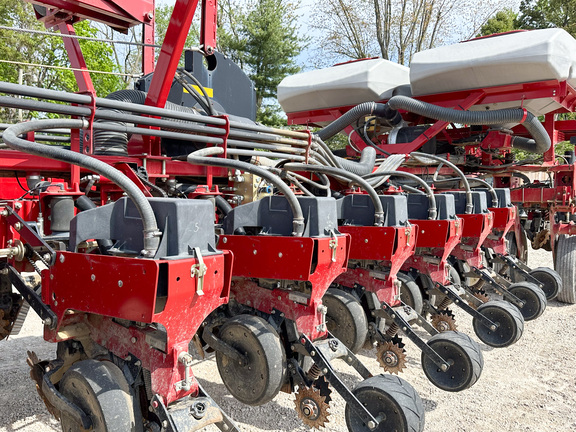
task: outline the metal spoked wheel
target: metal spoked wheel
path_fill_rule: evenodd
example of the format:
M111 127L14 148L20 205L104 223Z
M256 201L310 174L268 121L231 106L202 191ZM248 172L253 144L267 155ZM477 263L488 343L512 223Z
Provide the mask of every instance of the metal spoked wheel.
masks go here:
M529 272L529 274L539 281L543 285L542 288L546 296L546 299L549 301L553 300L562 292L563 288L562 280L559 274L555 271L547 267L538 267Z
M557 242L557 248L555 256L555 268L563 282L563 290L557 295L557 300L567 303L572 304L576 303L576 235L560 235Z
M368 334L368 325L366 315L359 301L353 295L341 290L332 288L328 289L322 300L323 305L327 307L326 320L326 324L329 331L342 342L354 353L358 352L365 342Z
M423 298L422 293L418 285L411 276L403 273L398 273L397 278L401 283L400 287L400 291L401 301L415 310L418 314L422 314L423 308Z
M534 284L529 282L524 281L512 284L508 287L508 291L513 294L521 300L525 302L524 306L520 309L525 321L533 320L541 316L547 306L546 296L541 288Z
M90 359L78 362L68 369L59 384L60 391L66 398L85 412L92 419L93 426L90 430L96 432L141 432L143 428L140 414L134 411L133 397L128 383L121 370L114 363ZM77 423L73 417L63 411L61 417L62 431L67 432L75 432L84 431L82 425Z
M350 405L346 406L345 415L347 427L350 432L387 432L391 431L406 432L420 432L424 431L425 417L424 405L420 397L411 385L401 378L389 375L379 375L367 379L358 385L353 392L356 397L375 418L382 419L376 428L363 422Z
M494 300L485 303L478 307L478 311L483 315L499 326L495 330L491 330L474 317L473 322L473 327L476 334L482 342L492 347L500 348L507 347L517 342L523 334L524 323L524 319L521 313L517 307L507 302L500 300Z
M277 333L266 321L259 317L248 315L239 315L227 321L221 328L219 336L224 342L248 357L248 361L244 364L230 358L216 350L216 362L221 377L225 385L232 395L241 402L250 405L262 405L274 398L278 393L285 379L287 364L285 352Z
M449 331L434 335L427 343L432 348L446 361L451 365L445 372L437 365L423 351L421 357L422 367L428 379L439 388L446 391L455 392L461 391L471 387L480 377L483 367L483 358L482 353L478 344L468 336L462 333Z

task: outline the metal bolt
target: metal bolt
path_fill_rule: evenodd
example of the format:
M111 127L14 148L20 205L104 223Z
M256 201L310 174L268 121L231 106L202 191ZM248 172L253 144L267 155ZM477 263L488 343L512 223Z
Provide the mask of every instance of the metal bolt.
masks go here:
M322 369L322 372L325 374L329 373L328 372L328 370L329 369L326 368Z
M291 345L290 348L293 352L295 350L295 346L293 345Z
M278 252L278 256L281 258L283 255L281 251L279 254Z
M51 257L49 257L51 256L47 253L43 255L43 258L45 261L49 261Z
M20 210L22 207L22 203L18 202L16 203L15 204L15 209Z
M365 243L368 243L368 239L365 239Z
M137 338L136 337L132 337L131 340L131 341L134 345L137 341Z
M371 421L368 421L367 425L370 430L371 428L371 430L376 428L376 425L374 421L370 420Z
M223 237L223 241L222 239L223 243L227 243L227 237Z
M52 318L49 317L43 320L43 325L50 326L52 323Z
M52 274L50 274L50 280L53 280L54 279L54 275Z
M163 428L167 428L168 424L167 420L164 420L162 423Z
M316 354L316 352L315 351L311 351L310 355L313 356L317 355Z
M147 14L147 18L148 20L152 20L154 16L152 12L148 12Z
M62 263L66 262L65 261L65 256L61 254L59 257L59 261Z
M152 407L154 408L158 408L159 404L157 401L153 401L152 403Z
M251 305L251 301L249 300L245 303L249 306Z
M20 231L22 227L22 223L20 222L16 222L14 226L14 228L18 231Z
M54 301L54 306L57 306L58 305L58 301Z
M95 281L96 277L93 273L91 276L91 281Z
M280 296L278 296L278 300L282 300L282 297Z
M126 361L130 362L132 359L130 355L129 355L125 358L125 362Z
M121 280L118 281L118 286L121 287L123 286L123 281Z
M7 210L3 210L0 214L3 217L7 217L9 213L8 212Z
M253 250L253 254L256 255L257 254L257 250Z

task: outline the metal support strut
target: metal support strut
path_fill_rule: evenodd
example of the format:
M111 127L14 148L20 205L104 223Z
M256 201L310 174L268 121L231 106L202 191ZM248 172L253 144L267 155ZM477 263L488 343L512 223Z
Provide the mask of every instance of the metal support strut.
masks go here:
M485 316L484 315L468 305L453 288L452 286L445 286L437 282L436 285L437 289L449 298L452 302L481 323L492 331L495 331L499 326L499 324L492 321Z

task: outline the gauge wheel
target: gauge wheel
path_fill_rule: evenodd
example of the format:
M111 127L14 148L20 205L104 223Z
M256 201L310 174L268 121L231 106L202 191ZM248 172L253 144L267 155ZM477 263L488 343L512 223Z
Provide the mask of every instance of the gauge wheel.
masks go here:
M377 426L364 423L351 404L347 404L345 410L345 417L349 432L387 432L391 431L404 432L423 432L425 422L425 412L423 403L420 397L413 387L406 381L399 377L390 375L379 375L369 378L358 384L353 393L362 405L375 417L381 420Z
M401 301L405 304L409 306L413 309L421 316L423 309L423 298L422 293L418 285L411 276L403 273L398 273L397 278L401 282L400 289L400 293Z
M480 305L477 311L499 326L494 330L487 327L477 318L473 318L473 327L476 334L481 341L487 345L497 348L502 348L507 347L517 342L522 337L524 326L524 319L519 309L514 305L505 301L499 300L493 300Z
M285 352L278 335L274 328L263 319L259 317L243 314L230 319L220 328L219 335L221 340L247 357L246 364L230 358L220 351L216 351L216 363L223 382L231 394L242 403L255 406L265 404L274 398L278 393L285 380L287 365Z
M480 376L483 368L483 356L479 345L468 336L462 333L451 331L447 331L435 335L428 340L427 344L443 358L451 366L444 372L423 350L421 358L422 367L428 379L439 388L446 391L454 392L458 392L469 388L476 383Z
M59 384L59 389L62 395L88 415L92 422L92 427L89 431L100 432L140 432L144 429L140 414L135 412L133 396L129 385L121 370L114 364L108 361L100 361L91 359L77 362L68 369ZM77 432L86 430L74 418L65 411L61 413L61 424L63 432Z
M327 307L326 320L327 329L334 336L344 343L347 348L355 354L361 349L365 342L368 334L368 325L366 315L362 306L356 297L344 291L334 288L327 289L322 301L323 305Z

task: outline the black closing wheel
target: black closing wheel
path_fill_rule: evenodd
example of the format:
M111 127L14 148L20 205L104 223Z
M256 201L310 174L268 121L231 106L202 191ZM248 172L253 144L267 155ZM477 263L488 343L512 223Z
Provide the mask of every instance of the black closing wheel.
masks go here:
M539 267L530 271L529 274L536 279L542 284L542 289L544 292L548 301L550 301L554 299L562 292L563 288L562 280L559 274L555 271L547 267Z
M390 375L378 375L362 381L353 391L356 397L374 417L380 421L377 427L365 424L354 410L351 404L346 404L345 415L347 427L350 432L388 432L392 431L403 432L420 432L424 430L425 418L425 412L423 403L419 395L409 383L401 378Z
M400 287L400 291L401 301L415 310L418 314L422 314L423 306L423 298L422 293L418 285L411 276L403 273L398 273L397 277L401 284Z
M143 430L143 426L140 413L135 413L133 398L130 387L121 370L114 363L90 359L82 361L76 363L67 370L59 384L60 391L65 397L84 411L91 418L93 425L92 432L138 432ZM64 410L61 415L61 423L63 432L75 432L84 431L81 424L80 425Z
M576 303L576 235L560 235L557 242L557 246L555 256L555 268L563 282L563 289L557 297L558 301L572 304Z
M225 385L232 395L241 402L250 405L262 405L273 399L278 393L285 379L287 365L285 352L277 333L265 320L259 317L248 315L238 315L225 323L220 329L219 336L223 342L227 343L242 354L247 355L248 361L244 364L230 358L216 350L216 362L221 377Z
M428 340L427 344L443 358L450 366L445 372L423 351L421 357L422 367L428 379L439 388L446 391L455 392L461 391L470 388L479 378L483 368L483 358L482 353L478 344L468 336L462 333L451 331L447 331L435 335Z
M520 309L525 321L533 320L541 316L547 306L546 296L543 290L535 284L524 281L511 284L508 288L508 291L513 294L525 303L523 307Z
M338 289L332 288L328 289L322 300L323 305L327 307L326 320L327 329L347 347L354 353L358 352L366 340L368 331L367 317L359 301L353 295Z
M494 330L487 327L476 318L473 318L473 325L475 333L482 342L492 347L500 348L507 347L517 342L523 334L524 323L524 319L518 308L510 303L500 300L495 300L484 303L478 307L478 312L485 316L499 326Z

